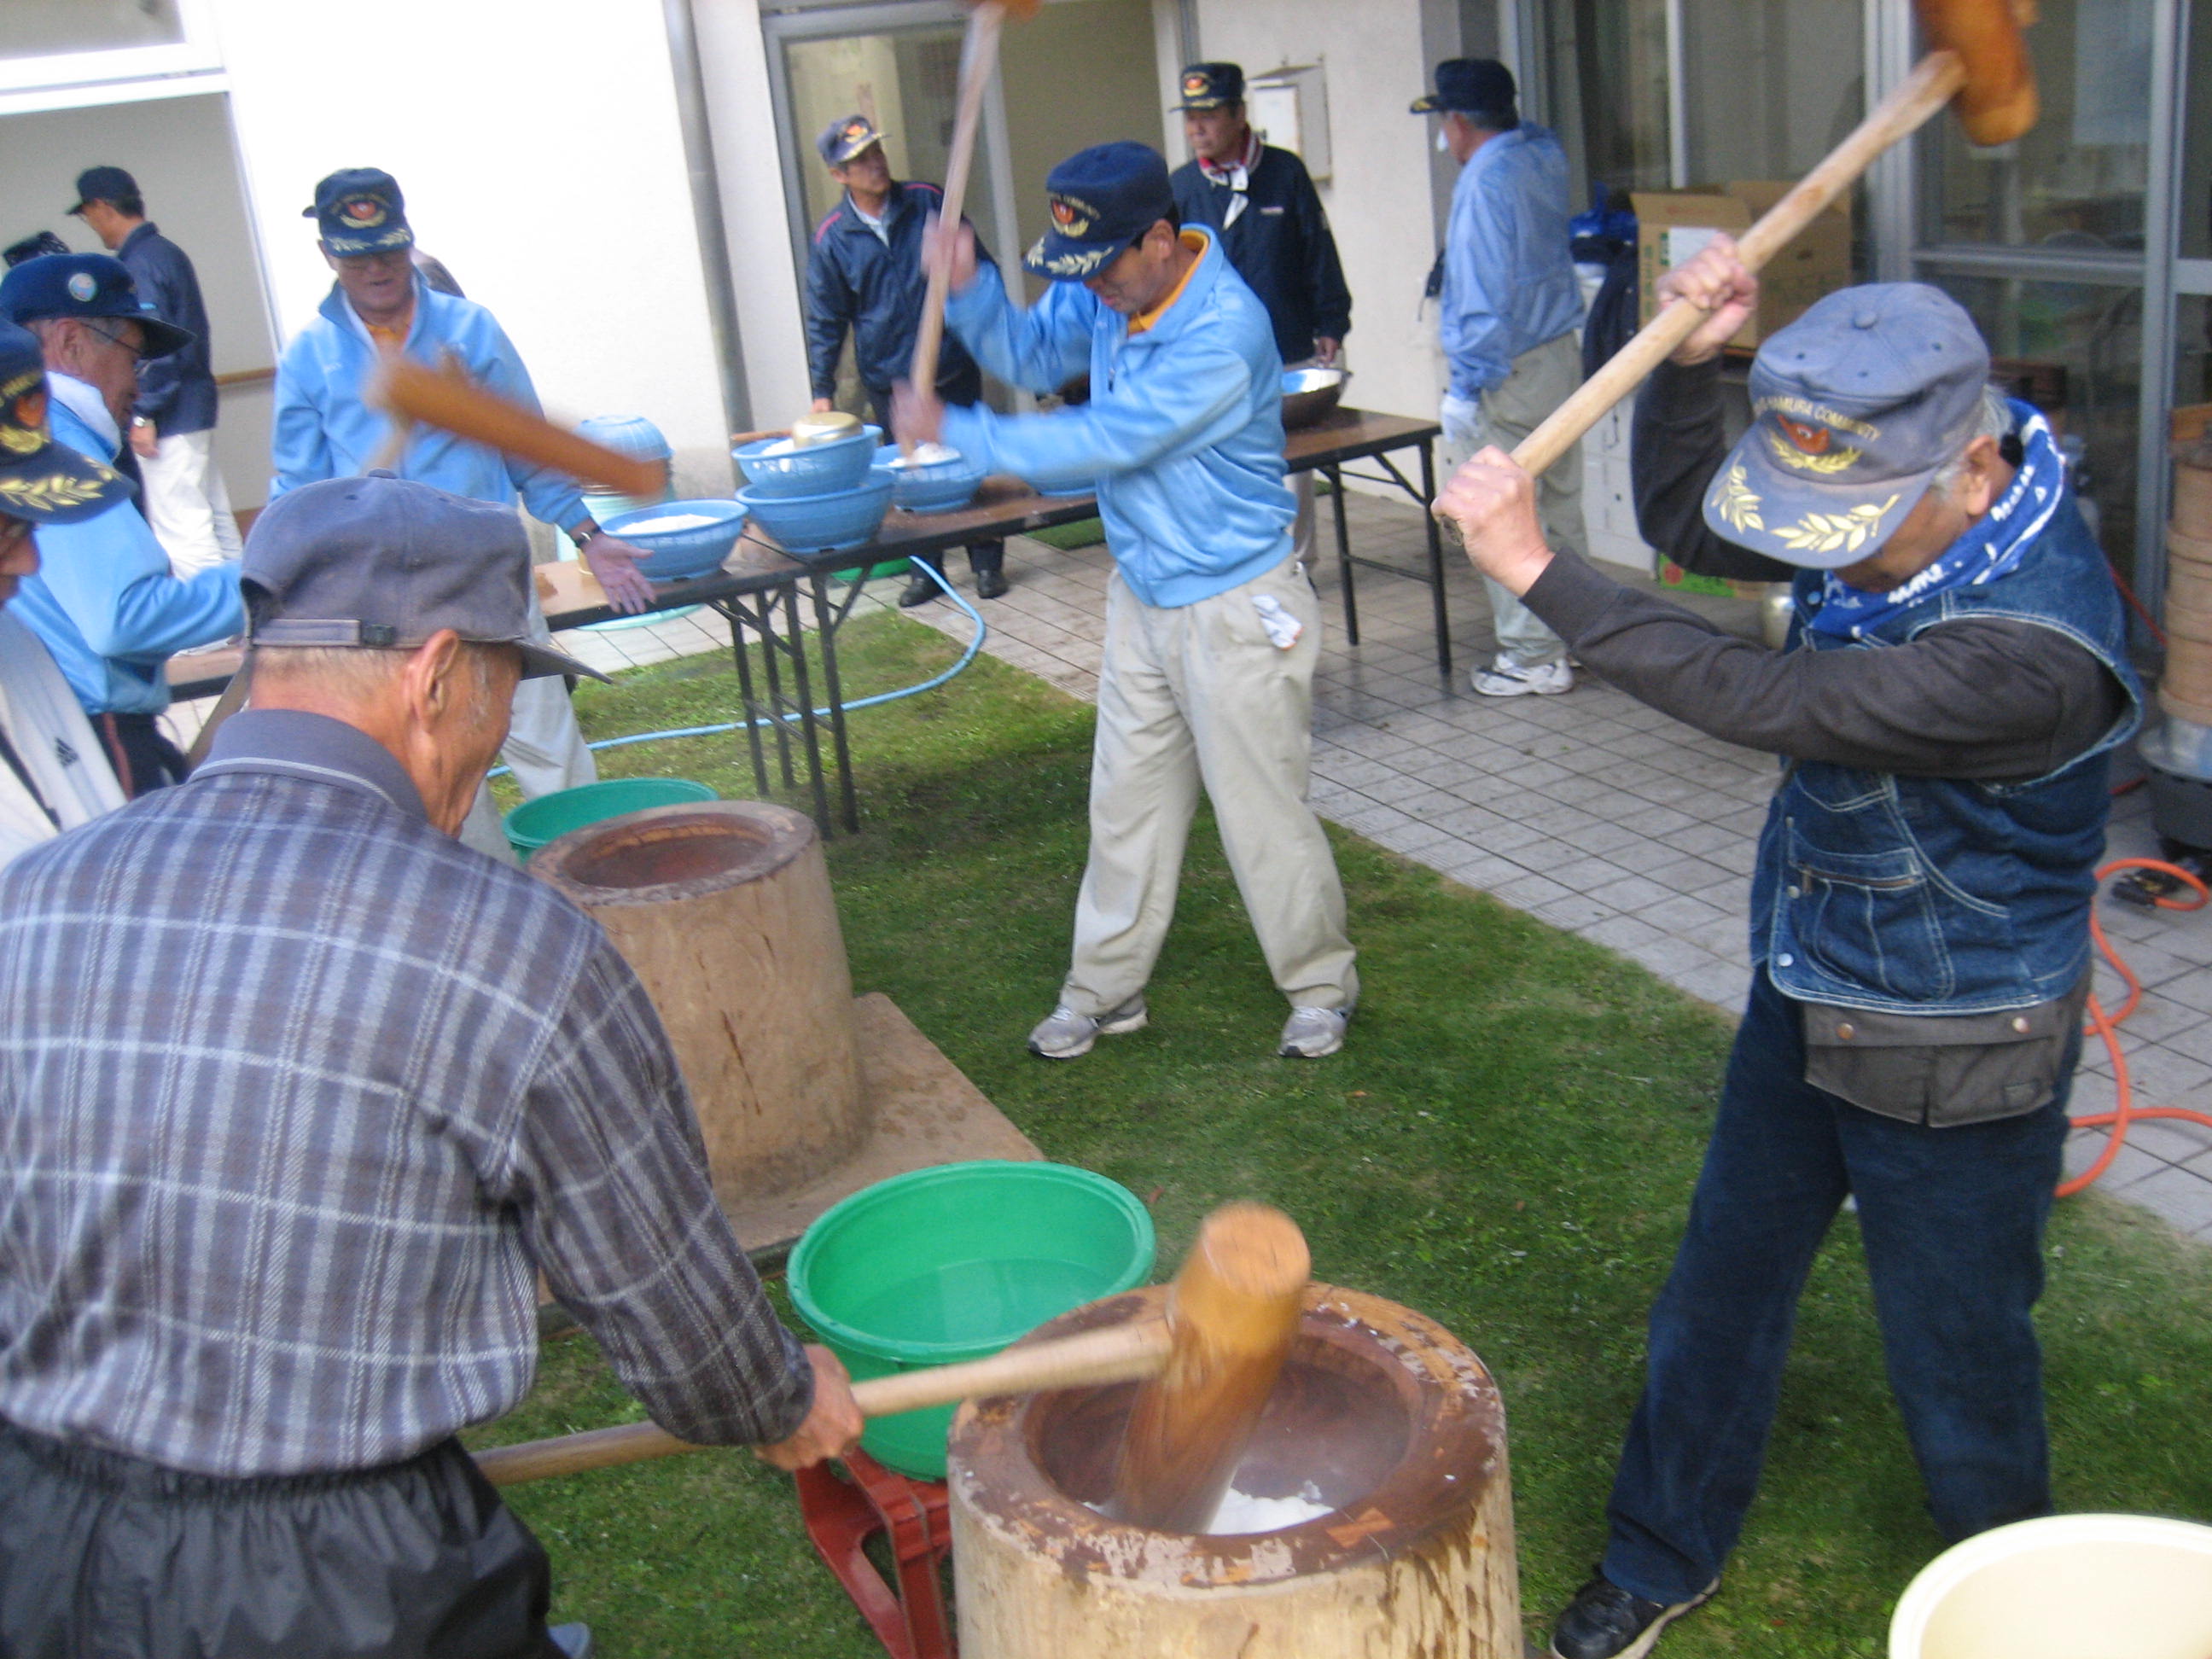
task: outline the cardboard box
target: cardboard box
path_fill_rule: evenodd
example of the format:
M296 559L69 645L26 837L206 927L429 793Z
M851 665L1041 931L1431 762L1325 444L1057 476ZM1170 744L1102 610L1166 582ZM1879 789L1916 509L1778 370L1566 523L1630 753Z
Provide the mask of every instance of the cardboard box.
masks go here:
M1668 270L1693 257L1718 232L1739 238L1794 185L1789 181L1741 180L1691 191L1633 192L1631 199L1639 222L1639 321L1648 322L1655 313L1657 282ZM1851 221L1847 204L1827 210L1779 252L1759 276L1761 297L1756 312L1730 343L1748 349L1795 319L1820 297L1851 283Z

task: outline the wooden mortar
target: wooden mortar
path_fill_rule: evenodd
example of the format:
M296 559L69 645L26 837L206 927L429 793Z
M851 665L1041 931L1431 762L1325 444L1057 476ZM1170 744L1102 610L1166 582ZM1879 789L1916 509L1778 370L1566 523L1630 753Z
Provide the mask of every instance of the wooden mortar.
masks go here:
M1371 1659L1521 1659L1522 1649L1504 1413L1496 1388L1478 1358L1432 1320L1378 1297L1316 1284L1308 1288L1290 1356L1235 1478L1254 1497L1290 1496L1310 1481L1333 1512L1273 1533L1226 1536L1158 1530L1111 1519L1092 1506L1108 1502L1136 1384L971 1401L956 1418L950 1444L950 1488L961 1654L974 1659L1308 1659L1318 1654ZM1089 1304L1044 1326L1030 1340L1044 1340L1159 1314L1169 1292L1161 1285Z

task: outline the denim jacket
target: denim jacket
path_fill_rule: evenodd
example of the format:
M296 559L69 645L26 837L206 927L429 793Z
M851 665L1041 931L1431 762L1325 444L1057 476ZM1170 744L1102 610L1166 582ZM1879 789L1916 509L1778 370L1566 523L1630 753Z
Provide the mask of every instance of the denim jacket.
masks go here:
M1869 641L1847 640L1803 628L1821 589L1819 572L1799 574L1791 648L1875 649L1907 641L1930 627L1969 617L2002 618L2055 629L2091 652L2126 688L2129 708L2098 743L2054 772L2021 782L1991 783L1905 776L1809 761L1792 764L1773 799L1759 843L1752 893L1752 955L1784 994L1797 1000L1906 1014L1969 1014L2030 1007L2068 994L2088 967L2087 921L2109 805L2106 754L2130 736L2140 722L2143 696L2125 654L2123 613L2101 553L2070 500L2064 501L2018 568L1989 585L1942 592L1881 624Z

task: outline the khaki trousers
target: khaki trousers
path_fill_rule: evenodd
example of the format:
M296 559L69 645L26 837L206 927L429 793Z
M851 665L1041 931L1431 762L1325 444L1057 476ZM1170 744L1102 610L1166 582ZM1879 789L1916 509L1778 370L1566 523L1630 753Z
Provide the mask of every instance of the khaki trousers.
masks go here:
M241 557L241 543L222 476L212 462L212 431L159 436L154 456L139 458L139 471L144 488L142 505L150 527L169 559L173 574L181 580L220 562Z
M1481 396L1486 441L1510 452L1577 389L1582 380L1579 335L1571 331L1515 358L1509 378ZM1553 552L1586 553L1587 538L1582 507L1582 460L1579 445L1573 447L1537 479L1537 512L1546 544ZM1567 654L1564 642L1515 596L1495 581L1484 578L1500 653L1520 666L1533 667L1560 660ZM1445 443L1441 459L1446 477L1470 456Z
M1201 786L1212 803L1231 870L1276 985L1294 1006L1350 1007L1358 995L1340 879L1321 824L1306 800L1311 749L1312 682L1320 651L1320 606L1301 564L1290 558L1260 578L1188 606L1160 609L1140 602L1116 570L1110 580L1091 794L1091 846L1076 908L1073 963L1060 999L1072 1010L1097 1018L1145 989L1171 918L1188 832ZM1268 594L1304 626L1297 643L1285 651L1270 642L1254 600Z

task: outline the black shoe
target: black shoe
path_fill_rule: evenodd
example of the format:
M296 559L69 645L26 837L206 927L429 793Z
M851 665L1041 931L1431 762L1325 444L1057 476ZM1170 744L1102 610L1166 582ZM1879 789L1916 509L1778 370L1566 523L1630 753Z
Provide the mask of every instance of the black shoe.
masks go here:
M1006 594L1011 588L1001 568L992 568L975 573L975 590L978 597L984 599L994 599Z
M1640 1659L1652 1650L1667 1625L1709 1600L1719 1587L1717 1578L1702 1592L1684 1602L1668 1605L1638 1597L1609 1582L1601 1574L1593 1574L1556 1620L1550 1652L1553 1659Z
M899 596L897 603L900 608L914 608L939 599L942 592L936 582L927 576L918 574L912 577Z

